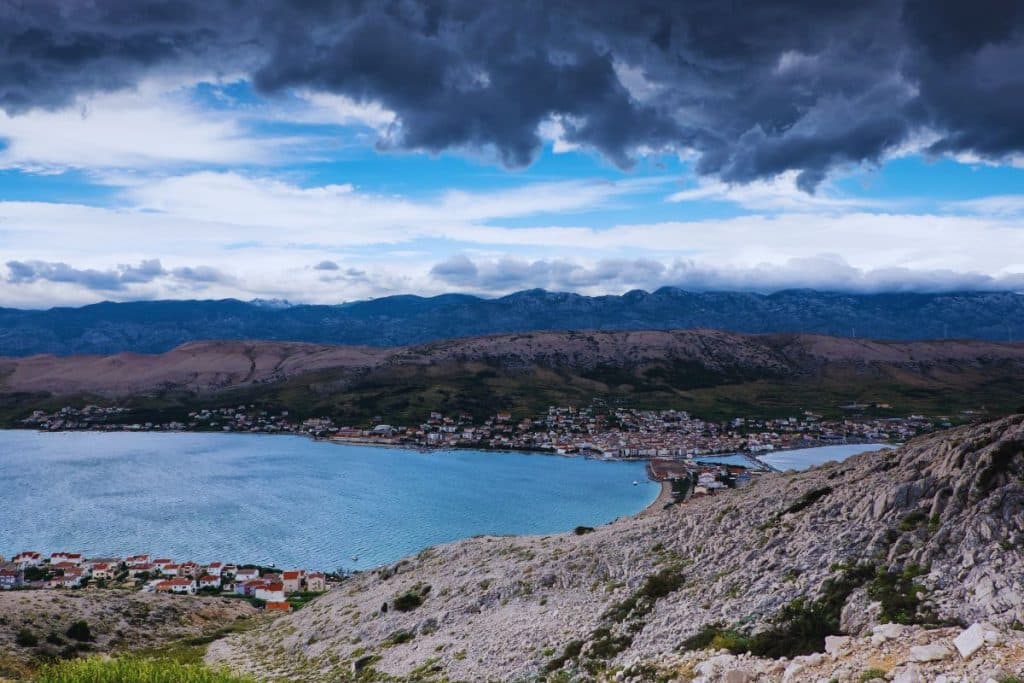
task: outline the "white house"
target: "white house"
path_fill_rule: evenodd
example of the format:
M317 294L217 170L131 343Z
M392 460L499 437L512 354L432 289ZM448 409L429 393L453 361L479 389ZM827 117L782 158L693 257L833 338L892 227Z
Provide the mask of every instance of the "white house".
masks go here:
M12 562L16 564L20 570L32 566L37 566L41 564L43 559L41 553L34 551L23 551L12 557Z
M235 571L235 580L240 583L252 580L258 579L260 576L259 570L255 568L240 568Z
M309 592L322 592L326 590L326 579L325 574L318 572L312 572L306 576L306 587Z
M157 592L167 592L179 594L194 594L196 590L196 585L193 580L185 578L175 578L157 582L156 589Z
M267 583L264 587L257 588L254 594L254 598L268 602L283 602L286 598L283 583Z
M292 593L301 591L305 572L304 570L294 570L292 571L284 571L282 574L282 582L285 593Z
M106 580L113 579L116 574L116 566L106 563L100 562L91 565L91 570L93 578Z
M200 577L198 581L198 589L210 588L219 589L220 587L220 577L208 574L207 574Z
M62 562L69 562L79 566L84 560L82 553L61 552L58 552L51 554L50 559L51 564L54 564Z

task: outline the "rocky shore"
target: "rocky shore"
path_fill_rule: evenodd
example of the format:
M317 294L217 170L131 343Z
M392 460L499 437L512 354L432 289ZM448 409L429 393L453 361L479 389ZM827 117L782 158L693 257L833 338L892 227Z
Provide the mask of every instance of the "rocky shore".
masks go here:
M362 575L303 609L260 629L213 643L207 659L272 680L532 680L869 681L868 673L884 680L1007 681L1024 674L1020 627L1024 616L1024 416L917 438L896 451L872 452L803 472L764 475L746 488L664 507L590 531L537 537L478 537L434 548ZM953 641L973 628L986 643L965 659ZM913 647L945 647L943 656L927 657ZM825 636L850 636L842 647Z

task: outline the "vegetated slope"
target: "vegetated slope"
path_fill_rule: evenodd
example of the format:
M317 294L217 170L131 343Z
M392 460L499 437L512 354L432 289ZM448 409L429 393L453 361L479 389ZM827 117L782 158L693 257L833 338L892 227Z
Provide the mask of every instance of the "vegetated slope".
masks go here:
M377 415L401 422L420 420L433 410L468 412L482 418L502 409L526 416L552 404L585 403L596 397L619 399L638 406L688 408L701 415L788 412L801 408L829 409L854 400L891 403L895 410L941 412L983 407L1004 414L1020 404L1019 388L1024 380L1024 346L975 341L884 342L803 335L745 335L709 330L622 332L540 332L459 339L394 349L273 342L195 342L161 355L120 354L112 356L40 356L0 360L0 399L7 398L9 420L38 407L58 407L70 401L115 402L155 411L239 402L292 411L297 415L327 415L347 421L367 420Z
M0 680L26 680L41 662L79 655L120 653L127 651L142 651L156 654L166 650L183 654L189 648L199 655L207 643L231 631L247 628L263 614L244 601L215 598L202 598L102 589L80 590L34 590L0 591ZM80 620L88 627L69 633L70 626Z
M810 333L886 339L969 338L1003 341L1024 338L1024 296L1012 293L881 294L861 295L797 289L766 295L738 292L690 292L666 286L653 292L633 291L620 296L588 296L531 289L491 300L453 293L435 297L395 296L340 305L290 305L271 302L203 301L108 302L77 308L56 308L44 311L0 309L0 355L160 353L187 342L211 339L255 339L393 347L447 338L530 331L577 329L612 330L709 328L748 333Z
M822 652L825 634L861 634L877 623L969 624L983 619L1007 630L1024 617L1024 416L1020 415L920 438L899 449L865 454L807 472L765 475L746 488L654 510L589 531L536 537L479 537L429 549L386 567L365 573L298 612L258 630L213 644L207 659L259 674L299 680L344 680L358 667L363 680L383 680L386 675L421 680L529 680L550 675L555 680L588 680L611 674L627 661L634 671L667 659L680 650L712 645L773 657Z

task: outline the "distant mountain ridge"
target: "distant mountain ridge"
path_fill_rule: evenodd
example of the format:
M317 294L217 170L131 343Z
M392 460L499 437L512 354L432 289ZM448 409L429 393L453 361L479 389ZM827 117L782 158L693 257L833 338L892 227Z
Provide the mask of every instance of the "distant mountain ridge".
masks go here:
M391 347L457 337L549 330L654 330L707 328L746 333L809 333L891 340L959 338L1005 341L1024 339L1024 296L1012 292L923 294L915 293L862 294L790 290L767 295L739 292L692 292L666 286L653 292L632 291L622 295L593 296L530 289L491 300L459 293L428 297L401 295L337 305L288 305L282 302L220 300L101 303L82 307L41 310L0 309L0 356L128 352L162 353L189 341L253 339Z

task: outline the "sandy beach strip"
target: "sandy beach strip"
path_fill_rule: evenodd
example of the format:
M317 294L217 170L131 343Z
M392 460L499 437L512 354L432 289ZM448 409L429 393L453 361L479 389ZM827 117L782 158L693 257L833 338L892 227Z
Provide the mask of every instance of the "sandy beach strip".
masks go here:
M669 480L660 482L661 487L658 496L645 508L637 516L650 514L661 510L664 506L673 500L672 489L672 484Z

